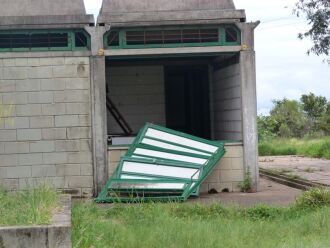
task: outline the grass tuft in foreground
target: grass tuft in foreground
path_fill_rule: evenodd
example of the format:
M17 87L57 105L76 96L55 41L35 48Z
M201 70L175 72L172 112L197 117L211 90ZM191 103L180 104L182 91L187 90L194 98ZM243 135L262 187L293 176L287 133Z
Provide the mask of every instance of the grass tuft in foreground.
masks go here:
M73 247L82 248L97 247L167 247L229 247L246 248L263 247L272 248L285 247L289 248L330 247L330 192L323 189L315 189L305 193L290 207L276 207L261 205L249 208L242 208L235 206L225 207L218 202L210 205L170 203L166 204L156 203L123 205L119 204L102 206L91 203L75 203L73 209Z
M43 186L36 189L31 189L23 192L7 192L0 188L0 226L28 225L34 225L49 224L51 223L52 211L57 207L58 201L58 194L55 190L47 186Z
M268 156L289 155L298 155L310 157L315 158L319 158L330 159L330 137L326 137L321 139L273 139L275 140L261 142L259 145L259 156Z

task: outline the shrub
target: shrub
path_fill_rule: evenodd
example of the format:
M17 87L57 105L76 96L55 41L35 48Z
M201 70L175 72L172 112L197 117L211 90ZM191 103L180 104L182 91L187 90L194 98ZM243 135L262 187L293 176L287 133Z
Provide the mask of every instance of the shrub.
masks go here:
M259 144L259 155L262 156L271 156L272 154L272 145L269 143L263 143Z
M283 212L281 208L268 206L266 205L258 205L247 209L245 213L246 217L256 221L259 220L269 220L274 219L279 217L282 213Z
M294 207L299 209L303 209L318 208L326 206L330 206L330 192L328 189L320 188L315 188L311 190L303 193L296 201Z
M244 180L244 181L239 184L239 188L240 187L242 192L247 192L251 190L253 186L253 182L251 177L251 173L249 169L248 169L245 175Z

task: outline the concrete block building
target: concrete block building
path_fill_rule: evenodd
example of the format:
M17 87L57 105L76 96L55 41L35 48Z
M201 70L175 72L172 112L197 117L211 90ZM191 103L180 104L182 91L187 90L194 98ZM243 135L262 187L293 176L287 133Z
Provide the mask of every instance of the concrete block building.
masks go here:
M139 130L146 122L150 122L209 139L226 141L227 154L201 188L204 193L211 189L237 191L245 173L249 170L256 185L258 184L256 108L256 91L254 30L258 23L247 23L244 10L237 10L232 0L139 0L104 0L95 25L94 16L86 14L83 0L23 0L17 1L1 0L0 17L0 184L7 189L23 189L47 183L74 195L89 197L100 191Z

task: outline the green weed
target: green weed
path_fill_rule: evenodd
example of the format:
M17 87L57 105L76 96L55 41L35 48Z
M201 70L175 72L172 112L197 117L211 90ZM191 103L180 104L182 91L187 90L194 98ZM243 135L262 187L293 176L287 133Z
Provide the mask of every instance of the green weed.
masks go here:
M264 205L260 205L249 208L243 208L235 206L226 207L219 203L208 204L176 203L170 203L118 204L100 207L93 203L75 203L73 209L73 246L78 248L137 247L151 248L156 247L168 247L172 248L181 247L212 247L251 248L256 246L271 248L285 247L290 248L329 247L330 241L330 203L329 192L323 190L315 189L298 198L296 203L289 207L276 207Z
M326 137L324 138L312 139L308 138L304 139L274 139L270 141L264 142L259 143L259 156L268 156L291 155L298 155L316 158L321 158L330 159L330 137Z
M52 211L56 208L58 200L58 195L55 190L47 186L43 186L36 189L31 189L26 191L18 192L7 192L0 188L0 226L27 225L32 225L49 224L51 221Z

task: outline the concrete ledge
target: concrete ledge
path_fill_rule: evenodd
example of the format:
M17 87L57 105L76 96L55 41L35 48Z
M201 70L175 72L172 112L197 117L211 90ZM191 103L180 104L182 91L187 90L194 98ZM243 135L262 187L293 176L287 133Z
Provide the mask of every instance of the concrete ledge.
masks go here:
M0 53L0 59L6 59L11 58L9 59L16 58L39 58L68 57L87 57L91 56L91 51L50 51L40 52L36 51L34 52L4 52Z
M231 23L236 23L246 19L246 15L244 10L230 10L194 10L186 11L182 10L176 11L171 10L161 11L130 12L113 12L109 13L109 12L102 13L98 18L97 22L100 24L104 23L109 24L113 27L129 27L138 26L161 25L159 26L168 25L174 25L201 24L210 23L214 24Z
M169 55L173 55L196 54L199 56L208 55L212 55L224 53L236 53L242 50L241 46L211 46L209 47L190 47L168 48L159 48L137 49L114 49L105 51L105 56L116 57L121 56L119 57L126 56L142 56L151 55L153 56L158 55L162 56Z
M63 28L74 24L78 27L83 27L86 25L94 25L94 15L60 15L54 16L46 15L44 16L0 16L0 28L7 28L5 27L11 28L23 26L33 26L44 25L42 26L49 25L51 27L55 25L59 25Z
M66 195L60 197L60 203L62 207L62 211L53 215L52 223L51 225L33 226L24 226L4 227L0 227L0 248L13 248L11 247L20 248L32 247L35 248L67 248L71 247L71 196Z

